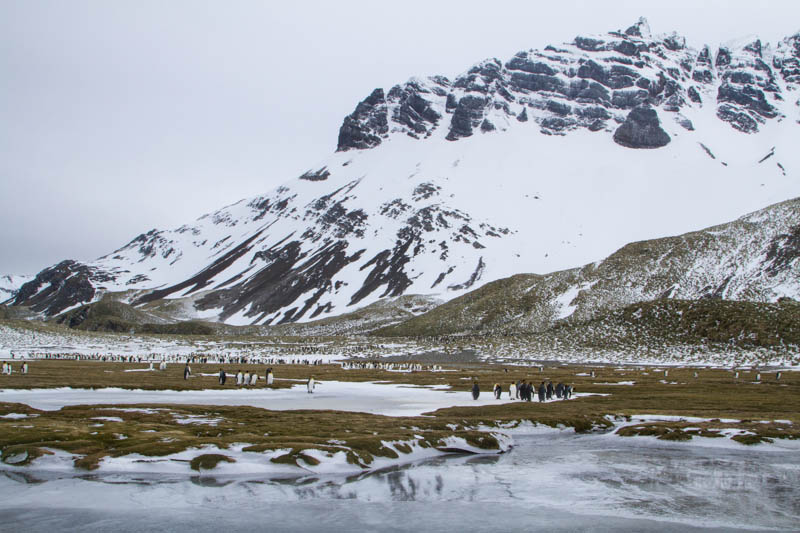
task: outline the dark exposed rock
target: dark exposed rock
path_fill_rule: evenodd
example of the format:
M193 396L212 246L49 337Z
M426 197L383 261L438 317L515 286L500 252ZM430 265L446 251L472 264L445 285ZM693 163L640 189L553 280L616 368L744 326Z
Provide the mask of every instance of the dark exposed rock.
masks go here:
M570 121L559 117L549 117L542 120L540 124L542 128L545 133L554 132L560 132L574 125L574 121Z
M381 286L387 286L381 296L400 296L411 283L403 268L410 260L407 252L414 240L410 237L403 241L399 240L393 250L386 250L382 251L361 267L361 271L371 266L372 270L368 274L362 286L352 297L349 305L355 304L362 300Z
M749 44L743 47L743 50L751 53L760 58L762 57L762 45L761 40L757 39Z
M22 285L10 301L10 305L22 305L30 307L33 311L49 316L55 315L77 304L91 301L95 295L95 288L93 283L101 283L113 280L111 275L72 260L66 260L38 273L34 279Z
M595 120L589 125L588 129L593 132L599 131L604 129L605 127L605 122L601 120Z
M438 285L444 280L446 276L453 272L454 268L456 267L450 266L447 271L448 272L443 272L439 274L439 275L432 285L431 289L435 288Z
M724 82L718 89L717 101L721 103L724 102L735 103L748 109L753 111L766 118L774 118L777 114L776 110L767 102L764 93L760 90L754 87L748 85L742 86L735 86Z
M688 131L694 131L693 123L689 119L684 116L679 114L675 118L676 122L682 127Z
M352 236L363 237L367 218L367 214L362 209L349 210L344 206L343 202L337 202L324 212L324 214L318 219L320 228L324 231L331 229L334 237L342 239L348 236Z
M699 83L705 83L707 84L713 82L713 76L712 72L708 69L696 69L692 74L692 79Z
M752 84L756 81L754 77L751 73L744 71L729 71L724 74L723 77L727 82L739 84Z
M800 32L789 39L787 43L790 47L789 54L780 57L776 55L773 60L773 66L780 71L781 75L786 82L791 83L800 83Z
M485 132L483 133L494 131L496 128L493 123L488 120L489 119L484 119L482 122L480 127L482 132Z
M392 120L409 128L409 135L414 136L428 134L436 125L441 117L432 107L431 102L422 97L419 93L420 89L416 84L409 83L403 88L396 86L391 89L388 95L388 102L400 104L393 109Z
M450 92L447 96L446 103L446 113L450 113L454 112L457 107L458 103L456 97L451 93Z
M728 66L731 62L731 56L730 51L726 48L722 47L717 51L717 56L715 61L715 65L718 69L722 67Z
M738 110L736 107L728 104L723 104L717 108L717 116L722 120L729 123L734 128L745 133L752 133L758 131L758 125L756 121L746 113Z
M701 104L703 102L699 93L695 87L690 87L687 92L689 99L693 102Z
M625 30L625 35L632 37L647 38L650 36L649 26L646 19L641 16L638 21L634 24L629 27Z
M619 42L614 45L613 49L618 52L628 56L635 56L639 55L639 48L633 43L627 40L624 40Z
M359 103L354 112L345 118L339 132L337 151L345 151L351 149L367 149L379 145L382 139L388 132L387 106L383 89L377 88L366 99Z
M771 278L791 268L795 265L800 257L800 225L793 227L790 233L779 235L770 242L763 264L765 271Z
M613 92L612 97L612 105L621 109L631 109L637 106L647 103L649 98L649 92L642 89L634 89L630 90L618 90Z
M657 113L654 109L642 106L633 109L628 115L625 121L615 132L613 138L616 143L629 148L657 148L665 146L670 142L670 136L661 128Z
M549 100L546 105L546 109L552 113L561 116L566 116L571 114L571 107L567 104L553 100Z
M567 93L569 97L580 103L589 103L605 105L610 105L610 95L607 89L597 82L591 82L584 79L571 82Z
M711 55L709 47L705 46L700 52L696 60L696 64L701 65L711 65L712 61L711 60Z
M471 274L470 278L463 283L448 286L448 289L453 290L460 290L467 289L471 287L481 278L485 268L485 264L482 257L480 257L477 265L475 271Z
M415 188L412 195L413 200L416 201L426 200L438 194L441 189L442 188L430 182L422 183Z
M466 95L460 99L451 121L450 130L446 138L448 140L455 140L459 138L472 136L473 127L478 126L481 122L483 118L483 111L487 103L487 98L470 95Z
M770 151L770 152L766 154L763 158L758 161L759 164L763 163L765 161L771 157L774 156L775 152L775 147L773 147Z
M612 117L607 110L603 107L597 106L587 106L585 107L581 107L576 110L576 115L581 118L586 119L595 119L606 120Z
M529 73L538 74L542 74L550 76L557 74L557 71L545 63L531 60L525 54L519 55L519 54L506 63L506 68L509 70L517 70Z
M587 51L599 51L604 49L605 42L601 40L583 37L579 36L575 38L574 43L579 49Z
M672 34L664 39L663 42L666 48L672 51L675 51L684 49L686 45L685 38L681 37L676 34Z
M395 199L390 202L384 203L381 207L381 214L388 217L395 219L403 214L411 208L411 206L407 204L400 199Z
M711 151L705 144L701 143L699 143L700 146L706 153L708 155L713 159L716 159L715 155L711 152Z
M520 72L512 72L510 82L511 86L517 90L543 92L564 92L564 83L557 77L544 74L540 74Z
M527 108L523 108L522 112L517 116L517 120L520 122L527 122L528 120Z
M608 70L593 60L589 60L580 66L577 72L578 77L594 80L601 84L613 89L619 89L633 86L636 78L640 77L635 71L627 67L620 65L614 65Z
M673 94L664 101L663 106L663 110L673 112L678 112L686 103L684 99L681 95L677 94Z
M490 85L496 80L500 80L502 77L501 71L502 65L500 61L496 59L492 59L483 62L473 67L464 75L455 80L453 87L464 89L469 92L478 92L484 94L488 93Z
M299 177L299 179L309 181L323 181L327 179L330 175L330 173L327 169L327 167L323 167L316 171L310 170L305 173Z

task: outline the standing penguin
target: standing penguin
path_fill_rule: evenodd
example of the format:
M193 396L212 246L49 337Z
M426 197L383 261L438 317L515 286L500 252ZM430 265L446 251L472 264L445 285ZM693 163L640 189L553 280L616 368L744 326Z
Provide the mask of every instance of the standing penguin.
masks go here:
M309 394L313 393L314 388L315 384L314 376L311 376L308 381L307 384L307 391Z
M226 380L226 375L225 371L221 368L220 367L219 376L219 383L220 385L224 385Z
M188 378L191 374L191 369L187 360L184 370L184 380L187 380Z
M517 391L516 386L514 382L512 382L509 387L509 400L513 400L518 397L517 395Z
M249 372L245 372L243 380L243 385L246 387L250 385L250 374Z
M271 367L267 369L266 377L267 385L270 386L273 384L274 378L272 369Z
M496 383L494 387L495 398L499 400L501 396L501 387L499 383Z
M474 400L477 400L480 394L480 389L477 381L475 381L472 388L472 395Z
M28 374L28 364L26 361L22 366L22 373L24 374ZM780 373L778 373L778 379L780 379Z
M547 388L544 381L542 381L538 389L538 396L539 402L545 402Z
M241 370L240 369L237 373L236 378L236 385L239 386L243 385L243 374Z

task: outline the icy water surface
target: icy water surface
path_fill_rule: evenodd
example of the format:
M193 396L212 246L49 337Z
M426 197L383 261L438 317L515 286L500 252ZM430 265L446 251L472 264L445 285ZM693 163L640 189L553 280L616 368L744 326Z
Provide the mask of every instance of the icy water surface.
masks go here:
M637 531L800 530L800 453L793 451L703 447L684 443L665 443L644 438L627 439L609 435L578 436L564 432L553 435L516 435L516 447L505 455L448 457L355 477L311 477L292 479L265 479L163 476L114 475L73 477L63 474L5 472L0 478L0 531L254 531L516 531L633 530Z

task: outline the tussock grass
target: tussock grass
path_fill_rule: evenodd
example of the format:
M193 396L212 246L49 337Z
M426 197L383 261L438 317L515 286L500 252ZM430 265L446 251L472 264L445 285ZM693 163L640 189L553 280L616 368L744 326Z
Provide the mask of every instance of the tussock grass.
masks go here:
M190 468L197 471L206 470L213 470L220 462L235 463L234 459L225 455L219 454L204 454L194 457L190 462Z
M345 452L350 463L367 468L378 457L392 458L410 451L412 442L421 447L445 448L447 437L459 437L477 448L496 449L498 443L492 436L473 428L512 426L523 420L555 427L574 428L575 432L606 431L614 426L610 419L623 420L637 414L675 415L705 418L710 422L655 422L623 428L619 435L652 435L671 440L683 440L697 436L714 436L721 429L737 428L753 434L734 439L745 444L779 438L800 438L800 374L786 371L779 382L773 373L761 372L761 382L755 380L757 370L741 371L738 380L730 370L671 367L667 376L657 368L560 365L529 367L476 364L444 365L450 372L420 372L405 374L375 370L343 370L337 365L274 365L275 376L304 381L312 372L318 381L381 381L418 385L449 385L453 390L468 391L476 378L484 395L489 394L494 383L501 383L507 398L509 384L523 378L537 385L543 380L572 384L577 392L607 394L544 404L522 401L478 407L456 407L441 409L420 417L393 417L337 411L272 411L244 406L137 405L148 412L122 411L116 406L70 406L57 411L41 411L22 404L0 403L0 416L15 412L30 415L21 419L0 419L0 448L3 460L27 453L31 460L50 449L62 450L75 455L75 466L92 470L105 458L136 454L158 457L211 445L223 450L235 444L249 443L245 451L257 453L276 450L290 450L273 458L286 464L313 465L315 460L305 450L314 449L328 453ZM166 372L122 372L145 365L52 360L31 362L31 374L0 377L0 388L75 387L111 386L152 390L219 389L216 376L182 379L182 365L171 365ZM176 424L175 419L191 415L219 421L215 424L206 423ZM220 365L193 365L194 372L215 372ZM236 365L244 370L265 369L264 365ZM99 417L119 417L123 422L95 420ZM740 420L736 424L713 421L720 418ZM635 385L607 385L622 381L635 381ZM292 382L276 381L276 386L289 386ZM390 448L385 442L405 443Z

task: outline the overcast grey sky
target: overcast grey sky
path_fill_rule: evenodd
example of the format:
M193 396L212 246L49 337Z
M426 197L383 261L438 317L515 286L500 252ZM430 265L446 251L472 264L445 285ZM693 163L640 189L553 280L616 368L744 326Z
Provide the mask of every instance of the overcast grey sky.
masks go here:
M502 2L482 1L315 1L311 2L227 1L78 1L0 0L0 273L34 273L62 259L90 260L117 248L148 228L174 228L216 208L268 190L308 169L334 150L341 120L376 86L388 87L415 75L457 75L482 58L507 58L519 50L568 41L576 35L623 29L645 15L656 34L675 30L686 36L690 45L713 44L754 33L771 42L800 30L800 1L584 1L570 0Z

